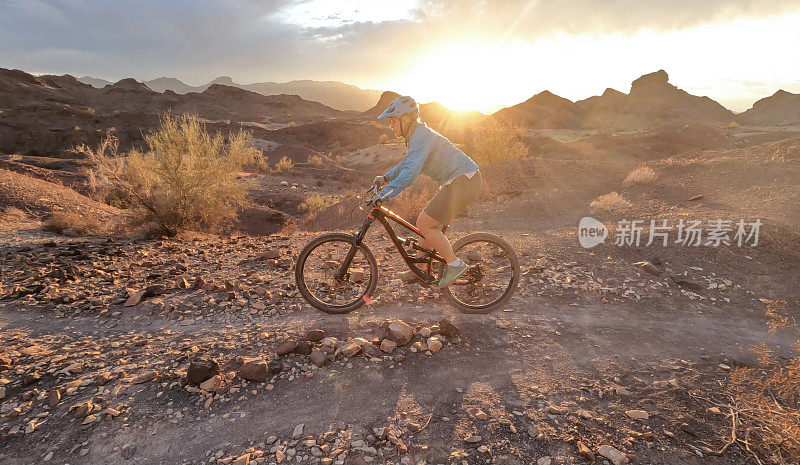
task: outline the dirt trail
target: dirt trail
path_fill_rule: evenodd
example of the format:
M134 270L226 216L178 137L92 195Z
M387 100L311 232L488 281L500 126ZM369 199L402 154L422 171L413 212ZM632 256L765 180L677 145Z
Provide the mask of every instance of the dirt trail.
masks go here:
M72 464L121 463L120 452L125 445L137 444L132 463L197 463L207 460L206 452L262 442L270 435L291 436L294 426L304 422L307 432L320 435L331 426L366 428L386 424L386 419L415 406L431 419L428 427L408 440L414 444L426 444L424 449L412 448L409 457L431 463L448 463L451 451L464 449L463 432L473 427L461 412L475 394L485 403L484 409L523 409L530 404L531 386L553 403L574 402L615 424L622 412L608 411L602 400L590 396L591 389L607 384L628 385L633 372L648 372L654 378L691 376L675 367L678 363L719 378L726 374L717 363L739 364L753 362L749 346L761 342L790 351L791 338L768 333L761 317L729 318L723 311L702 315L693 304L663 312L643 311L639 305L558 304L541 298L523 303L518 300L506 311L486 316L460 315L441 300L426 301L418 305L395 303L370 305L348 316L332 316L313 311L231 325L206 323L179 327L173 321L156 318L143 323L124 318L111 324L101 319L81 318L69 321L73 330L98 337L121 336L131 331L150 336L171 329L175 340L196 335L235 334L255 325L267 333L301 332L311 328L324 328L328 335L379 335L382 321L397 317L411 324L430 324L447 315L463 332L462 343L430 356L417 354L398 365L353 359L353 367L331 367L310 380L279 381L271 392L262 391L214 410L214 415L193 406L186 395L156 397L144 387L131 395L140 400L122 426L114 422L101 424L86 437L73 429L51 432L48 442L88 441L88 454L59 458ZM549 455L558 463L572 463L574 452L556 432L541 439L525 438L511 448L507 443L508 432L496 428L491 434L495 444L490 454L497 463L533 463L525 460ZM65 322L42 317L39 313L6 306L0 314L0 332L22 327L37 336L62 330ZM684 451L659 451L658 444L671 439L664 437L645 447L644 463L731 463L729 459L694 458ZM176 423L155 420L164 409L189 407L189 417ZM659 422L676 422L675 413L652 404L657 400L646 396L637 400L655 411ZM7 451L4 464L37 462ZM647 388L648 380L633 383L634 397ZM582 388L586 396L582 402L574 393ZM479 463L478 454L466 459L469 464ZM540 422L532 421L541 430L548 430Z

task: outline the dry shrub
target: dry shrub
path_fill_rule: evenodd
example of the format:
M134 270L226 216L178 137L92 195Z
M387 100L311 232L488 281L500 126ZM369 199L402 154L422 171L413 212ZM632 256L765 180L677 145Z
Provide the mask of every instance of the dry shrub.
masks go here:
M276 163L275 167L275 171L277 172L281 172L289 170L293 168L294 168L294 164L288 157L284 156Z
M536 183L536 178L540 178L543 167L534 160L510 160L482 167L481 171L483 178L482 198L487 199L494 199L498 196L505 195L519 195L526 191L530 190L532 185Z
M381 144L385 144L389 143L392 139L389 135L385 133L381 133L378 139L378 143Z
M323 164L323 158L319 155L311 155L308 159L308 164L312 166L322 166Z
M731 420L732 430L731 437L725 447L737 444L754 456L759 463L785 464L796 463L800 453L800 356L796 356L787 361L782 361L763 344L752 348L760 355L758 364L755 368L738 367L732 372L729 382L729 391L730 402L726 404L717 404L726 409ZM770 331L774 331L781 327L789 327L794 330L798 329L796 322L783 313L787 301L773 300L766 302ZM800 339L795 346L800 351Z
M658 176L654 170L647 166L642 165L629 173L623 182L623 186L638 185L642 185L647 184L655 180Z
M269 171L269 164L266 157L264 157L263 152L255 148L253 155L250 160L245 163L243 167L246 171L250 172L263 173Z
M109 134L96 150L83 146L77 147L76 151L87 155L95 169L95 178L101 182L108 183L128 194L135 205L142 207L171 236L183 229L214 230L235 218L239 209L246 205L247 185L236 178L243 166L253 161L259 151L246 145L250 135L241 131L224 136L220 134L211 135L197 117L188 115L176 116L166 114L162 117L160 128L144 136L148 152L130 151L127 157L120 157L117 152L118 140Z
M45 220L41 229L59 234L70 235L79 235L96 234L101 232L103 228L101 222L96 218L85 216L75 212L69 211L55 212Z
M622 213L630 209L631 203L620 194L616 192L613 192L601 195L594 199L589 205L593 209L597 212L608 213Z
M313 214L330 205L334 204L339 200L336 196L321 194L312 194L307 196L303 203L299 204L299 208L311 214Z
M482 166L505 160L511 160L529 157L529 151L525 141L525 131L521 129L489 117L486 123L475 129L472 135L472 139L469 145L469 156Z

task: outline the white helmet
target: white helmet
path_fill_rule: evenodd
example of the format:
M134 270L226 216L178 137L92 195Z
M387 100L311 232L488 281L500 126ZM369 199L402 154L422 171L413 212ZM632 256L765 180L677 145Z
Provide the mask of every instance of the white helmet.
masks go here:
M392 101L390 105L381 114L377 119L382 119L390 117L399 117L405 114L411 114L414 116L419 116L419 107L413 98L408 96L401 96Z

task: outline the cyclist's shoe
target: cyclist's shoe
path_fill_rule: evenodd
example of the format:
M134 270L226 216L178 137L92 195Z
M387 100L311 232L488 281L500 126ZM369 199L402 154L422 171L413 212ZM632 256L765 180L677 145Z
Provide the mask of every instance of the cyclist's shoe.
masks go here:
M469 266L465 263L462 262L462 264L453 266L449 265L446 268L437 286L439 289L445 288L452 284L458 277L468 270Z

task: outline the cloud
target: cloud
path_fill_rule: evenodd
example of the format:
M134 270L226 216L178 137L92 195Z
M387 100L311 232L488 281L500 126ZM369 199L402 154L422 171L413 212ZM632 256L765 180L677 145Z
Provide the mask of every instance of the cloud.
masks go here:
M362 9L342 1L341 10L329 6L338 0L325 0L324 22L288 20L286 11L308 11L309 0L234 0L222 2L208 0L137 1L93 0L0 0L0 64L36 72L87 74L110 79L132 76L144 80L166 75L175 76L197 85L219 75L229 75L240 82L305 78L376 82L409 70L415 55L438 43L468 38L527 40L554 34L629 32L642 29L669 30L737 17L775 14L797 5L775 0L710 0L677 4L664 0L553 0L531 1L509 0L420 0L409 15L399 12L370 21ZM388 0L386 5L395 5L397 0Z

